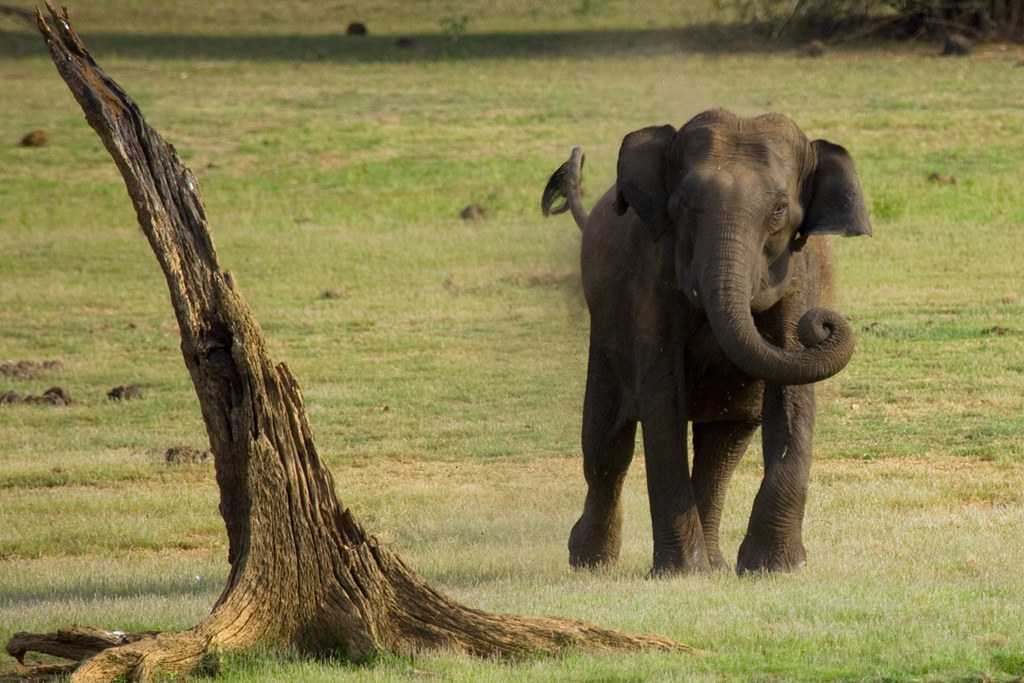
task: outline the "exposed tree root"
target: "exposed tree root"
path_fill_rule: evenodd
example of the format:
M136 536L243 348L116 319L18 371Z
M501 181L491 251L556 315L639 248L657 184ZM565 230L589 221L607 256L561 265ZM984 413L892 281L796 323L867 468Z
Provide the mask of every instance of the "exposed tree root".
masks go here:
M0 673L0 683L41 683L67 676L75 671L77 664L33 664L35 665L19 666L15 670L5 673Z
M15 633L6 646L6 652L23 664L25 653L31 651L72 660L82 660L108 648L129 643L154 634L129 634L108 631L91 627L74 626L70 628L47 634Z
M595 650L651 649L687 652L691 649L660 637L627 635L577 621L488 614L459 605L431 588L395 555L365 533L336 497L334 481L317 454L298 384L285 365L272 363L259 329L230 274L220 270L195 178L170 147L146 122L130 97L96 65L67 19L49 6L49 19L38 13L37 21L58 70L121 171L144 232L163 271L181 333L181 349L199 399L213 454L229 543L230 571L226 587L209 616L194 628L178 633L128 635L80 627L45 635L18 633L6 647L21 662L26 652L33 651L78 661L71 681L152 680L156 674L185 675L207 667L219 654L241 651L257 645L295 648L310 654L336 653L358 661L381 651L416 652L439 649L486 657L516 658L580 648Z

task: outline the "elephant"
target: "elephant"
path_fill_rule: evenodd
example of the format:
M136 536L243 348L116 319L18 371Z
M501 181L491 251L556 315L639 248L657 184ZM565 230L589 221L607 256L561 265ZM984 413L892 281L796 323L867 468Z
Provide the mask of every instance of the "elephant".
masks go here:
M852 358L855 342L850 323L828 307L832 283L829 235L871 235L872 229L854 162L845 148L822 139L811 142L790 118L774 113L744 118L720 108L700 113L679 129L666 125L642 128L626 135L619 150L615 183L587 213L581 198L582 151L577 147L549 181L540 204L545 216L570 210L581 231L581 276L591 323L582 427L583 469L587 487L585 503L569 537L570 564L577 568L615 563L621 547L621 489L634 452L637 423L641 423L653 537L653 575L728 570L719 545L719 528L727 483L760 426L765 470L736 560L736 573L792 571L807 562L802 536L816 408L814 384L840 372ZM690 423L693 427L693 472L687 457Z

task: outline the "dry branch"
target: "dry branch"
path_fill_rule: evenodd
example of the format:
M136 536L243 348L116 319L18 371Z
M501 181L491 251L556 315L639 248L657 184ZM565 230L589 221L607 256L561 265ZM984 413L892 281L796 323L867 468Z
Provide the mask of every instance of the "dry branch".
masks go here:
M358 661L380 651L411 652L438 649L488 657L518 657L581 648L596 650L651 649L692 652L689 648L662 638L626 635L577 621L488 614L459 605L430 587L395 555L366 533L337 499L331 474L319 460L297 382L285 365L272 363L259 328L230 274L220 269L195 178L160 135L148 125L132 99L97 66L63 12L49 8L49 19L38 13L37 23L59 72L119 168L145 234L165 276L181 335L181 350L197 394L211 444L229 543L230 572L225 588L209 616L193 628L180 633L119 635L97 630L76 629L45 635L17 634L7 649L20 660L29 649L80 661L72 681L151 680L157 673L187 675L216 655L256 646L289 647L311 654L333 653Z
M113 632L91 627L81 627L77 626L47 634L15 633L6 646L6 651L20 663L24 664L24 654L30 651L73 660L81 660L92 656L105 649L139 640L156 633L140 634L126 634L122 632Z

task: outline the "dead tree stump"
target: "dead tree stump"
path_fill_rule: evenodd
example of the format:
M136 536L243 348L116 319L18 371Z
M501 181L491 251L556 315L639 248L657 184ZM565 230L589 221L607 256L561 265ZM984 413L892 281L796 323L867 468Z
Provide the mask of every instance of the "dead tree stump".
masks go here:
M181 350L199 399L212 450L229 544L229 580L208 617L187 632L128 634L76 627L53 634L15 634L6 650L20 661L29 650L78 661L65 667L27 668L22 677L56 675L72 671L72 681L150 680L157 675L187 675L222 654L256 646L289 647L310 654L333 653L360 661L380 651L411 652L439 649L486 657L519 657L578 648L597 650L657 649L689 652L693 650L663 638L622 634L577 621L489 614L462 606L431 588L391 551L366 534L336 497L334 480L319 459L296 380L285 365L272 363L260 330L231 275L220 268L194 174L181 163L174 150L148 125L132 99L97 66L63 12L49 6L49 18L37 12L37 23L58 70L122 174L142 228L163 271L181 333Z

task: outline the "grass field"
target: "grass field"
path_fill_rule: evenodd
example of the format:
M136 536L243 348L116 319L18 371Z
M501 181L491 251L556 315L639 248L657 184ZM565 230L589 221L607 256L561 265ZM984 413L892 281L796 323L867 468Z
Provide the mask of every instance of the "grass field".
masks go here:
M222 261L233 270L278 359L287 361L303 386L319 448L354 514L436 585L467 603L491 610L579 617L627 630L664 634L707 651L705 657L576 655L506 665L452 656L384 659L367 667L260 656L228 661L222 678L229 681L446 679L459 680L1008 680L1024 676L1024 231L1024 116L1020 111L1024 48L987 47L968 59L939 59L934 45L852 45L813 60L712 24L705 3L601 1L375 3L356 16L353 3L143 3L107 0L70 6L85 42L198 174ZM569 218L540 219L539 191L574 143L585 146L588 202L612 181L618 142L630 129L687 118L716 104L744 113L785 111L808 132L848 146L857 161L875 226L875 237L837 242L840 305L860 334L850 367L820 388L818 434L806 530L809 566L797 575L752 579L721 576L649 581L650 533L642 466L627 483L627 538L619 567L596 575L569 572L565 542L584 495L577 451L588 323L577 285L578 232ZM77 400L71 407L0 406L0 641L16 630L44 630L75 622L129 630L188 627L212 606L226 574L226 546L211 465L167 466L160 455L171 445L206 445L198 405L182 361L165 286L113 165L50 63L37 36L11 18L0 16L0 361L61 359L65 369L29 381L0 377L0 389L36 393L59 383ZM759 450L752 447L730 492L722 547L733 560L761 472ZM142 385L141 401L108 403L105 391L122 382ZM52 142L36 150L17 146L21 135L45 128ZM463 223L457 212L472 201L487 207L487 220ZM369 24L365 39L340 35L355 18ZM955 186L930 183L932 171L956 175ZM395 47L399 35L414 36L413 48Z

